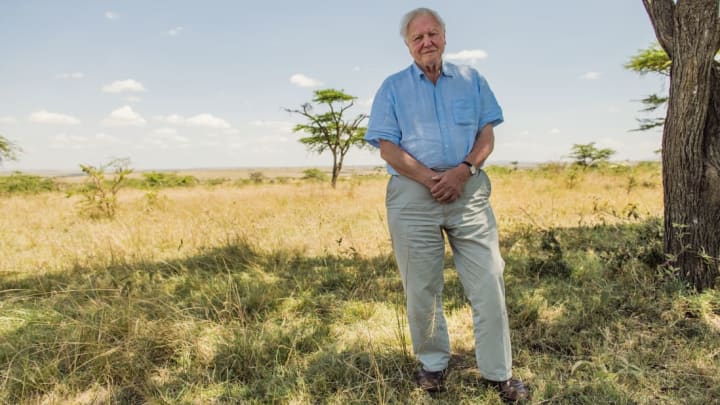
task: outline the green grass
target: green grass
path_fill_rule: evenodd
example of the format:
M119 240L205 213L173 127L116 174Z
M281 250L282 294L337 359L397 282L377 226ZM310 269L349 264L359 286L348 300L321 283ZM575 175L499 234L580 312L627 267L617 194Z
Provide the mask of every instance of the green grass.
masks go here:
M79 268L60 274L2 274L0 281L0 378L1 403L34 403L43 398L100 398L115 403L267 402L340 403L466 403L476 401L498 403L497 395L477 382L472 351L465 346L454 354L447 391L431 397L414 388L411 376L415 367L405 330L400 281L391 256L361 257L354 253L313 256L291 251L262 252L250 242L237 240L185 260L146 263L118 262L106 268ZM529 231L505 236L503 245L516 374L532 385L535 400L559 403L710 403L720 396L720 293L712 290L696 296L658 267L662 260L657 220L646 223ZM450 269L447 276L446 301L449 315L469 330L466 304L457 278Z

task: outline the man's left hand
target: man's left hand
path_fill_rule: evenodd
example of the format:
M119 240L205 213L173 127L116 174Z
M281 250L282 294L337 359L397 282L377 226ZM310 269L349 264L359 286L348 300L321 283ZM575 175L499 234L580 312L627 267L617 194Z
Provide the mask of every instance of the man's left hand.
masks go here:
M447 203L455 201L462 193L465 182L469 179L471 175L468 169L465 165L459 166L441 173L440 173L432 178L438 182L430 189L430 191L434 199L440 202Z

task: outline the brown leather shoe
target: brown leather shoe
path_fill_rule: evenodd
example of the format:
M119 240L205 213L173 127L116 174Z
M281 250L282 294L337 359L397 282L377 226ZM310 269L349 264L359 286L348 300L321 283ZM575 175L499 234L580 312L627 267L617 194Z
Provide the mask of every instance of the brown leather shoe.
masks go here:
M495 381L485 380L498 391L502 400L508 402L516 402L528 400L530 399L530 394L528 389L522 381L511 377L509 380L501 381Z
M427 392L437 392L443 390L443 386L445 374L446 370L434 371L428 371L420 367L416 374L416 382L419 388L420 388Z

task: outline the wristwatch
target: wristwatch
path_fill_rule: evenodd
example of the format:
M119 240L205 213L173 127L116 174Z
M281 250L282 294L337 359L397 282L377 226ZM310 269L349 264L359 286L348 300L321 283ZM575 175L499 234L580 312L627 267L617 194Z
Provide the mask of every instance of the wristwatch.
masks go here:
M477 173L478 169L476 166L469 162L470 161L465 160L460 163L467 165L470 171L471 176L472 175L474 175Z

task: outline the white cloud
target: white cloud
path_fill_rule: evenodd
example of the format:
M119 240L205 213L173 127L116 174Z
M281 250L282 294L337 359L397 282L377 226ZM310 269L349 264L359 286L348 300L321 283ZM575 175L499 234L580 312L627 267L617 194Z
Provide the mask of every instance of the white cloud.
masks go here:
M551 134L559 134L561 132L560 129L556 128L552 128L549 132Z
M142 145L137 145L138 148L142 149L146 149L146 146L157 148L165 149L169 148L169 146L167 142L163 139L156 137L149 137L143 139Z
M153 116L154 119L167 125L182 126L191 126L219 130L228 135L236 134L240 132L233 127L225 120L207 113L201 113L188 118L186 118L178 114L173 114L165 116ZM216 136L216 134L205 134L205 136ZM165 128L166 130L172 128Z
M222 129L231 129L232 127L229 123L222 119L206 113L202 113L189 118L185 122L189 125L203 127Z
M456 53L447 53L445 56L446 59L458 61L468 63L474 63L480 60L487 59L488 55L486 51L479 49L473 50L462 50Z
M356 72L359 72L361 70L360 66L354 66L352 70Z
M142 126L146 124L146 120L129 106L126 105L111 112L110 115L103 120L102 124L110 126Z
M291 122L281 121L270 121L255 120L251 124L258 127L264 128L268 128L285 132L291 133L295 125Z
M154 119L155 119L162 122L173 125L181 125L185 124L185 119L183 116L176 114L172 114L168 116L155 116Z
M190 138L184 136L178 135L176 130L172 128L159 128L151 132L149 137L144 138L142 142L146 145L166 149L174 147L184 148L190 146Z
M190 142L190 139L187 137L175 134L176 135L165 135L161 134L153 133L151 138L155 138L157 140L161 140L168 141L185 144Z
M172 128L164 127L163 128L159 128L152 131L153 136L154 135L161 136L170 136L177 135L177 130Z
M0 124L16 124L17 122L17 121L14 117L10 116L2 116L4 117L0 117Z
M137 103L142 101L143 100L139 97L135 96L129 96L125 98L126 101L132 103Z
M195 144L199 147L220 147L223 145L220 141L214 140L201 140Z
M117 13L116 13L112 11L106 11L104 14L105 17L110 20L114 20L120 17L119 16Z
M580 78L584 80L595 80L599 79L600 75L600 73L599 72L591 71L589 72L587 72L581 75Z
M80 123L80 120L72 116L59 113L54 113L43 110L31 113L28 119L32 122L46 124L76 125Z
M298 73L293 75L289 79L291 83L296 85L300 87L315 87L319 86L323 84L322 82L316 79L311 78L302 74Z
M100 142L111 143L121 143L121 139L112 135L110 135L103 133L97 133L95 136L95 140Z
M141 83L131 79L126 80L116 81L108 85L103 86L102 89L103 92L113 93L130 92L142 92L147 91Z
M50 138L50 147L56 149L85 149L89 147L88 140L85 136L69 135L65 133L60 133Z
M185 27L179 26L178 26L167 31L168 35L172 36L176 36L179 35L184 28Z
M84 73L80 72L74 72L70 73L62 73L55 75L56 79L80 79L84 78Z

